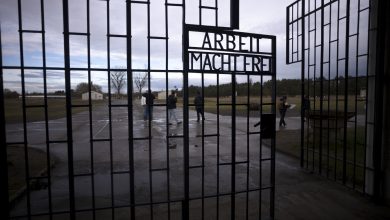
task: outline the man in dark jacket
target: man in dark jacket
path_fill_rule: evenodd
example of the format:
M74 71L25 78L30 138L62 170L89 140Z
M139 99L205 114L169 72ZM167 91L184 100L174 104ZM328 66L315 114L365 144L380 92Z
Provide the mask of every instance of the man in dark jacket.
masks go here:
M178 120L176 116L176 105L177 101L176 92L174 91L172 91L170 95L169 94L167 102L168 114L168 124L171 125L172 123L170 122L172 117L176 122L178 124L180 124L182 122Z
M197 94L194 100L194 104L197 112L197 122L201 121L200 120L200 115L202 116L202 120L205 120L204 115L204 114L203 97L201 95L199 91L197 91Z
M153 118L153 108L155 96L154 95L149 89L148 92L143 94L142 96L145 97L146 101L146 105L144 107L144 121L146 121L149 117L150 115L150 120L154 119Z
M280 118L279 127L284 126L285 128L286 124L284 119L288 108L290 108L290 106L287 102L287 98L288 97L284 96L280 99L279 108Z

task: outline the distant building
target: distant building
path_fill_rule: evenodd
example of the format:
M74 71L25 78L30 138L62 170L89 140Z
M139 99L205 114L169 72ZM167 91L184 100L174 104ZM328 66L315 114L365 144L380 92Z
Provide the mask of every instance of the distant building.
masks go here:
M166 98L166 91L160 91L159 93L158 91L157 98L159 100L165 100Z
M91 91L91 99L94 100L103 100L103 94L99 93L95 91ZM83 93L82 96L82 100L89 100L89 92L85 92L87 93Z

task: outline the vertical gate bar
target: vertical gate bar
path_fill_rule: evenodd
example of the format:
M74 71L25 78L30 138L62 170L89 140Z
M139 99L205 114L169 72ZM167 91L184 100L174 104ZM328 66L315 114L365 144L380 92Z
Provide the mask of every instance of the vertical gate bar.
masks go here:
M270 208L270 215L271 219L275 219L275 162L276 158L275 147L275 132L273 132L273 135L271 141L271 159L272 157L271 164L271 177ZM273 52L272 61L272 80L273 84L272 103L276 102L276 78L277 68L276 63L277 53L276 40L276 36L272 37L272 54ZM272 113L275 114L276 112L276 107L273 103L272 108Z
M289 25L290 20L289 22L290 14L289 15L290 7L292 6L290 6L286 8L286 34L287 32L286 41L286 63L289 63L290 59L290 54L289 43L290 37L289 37L290 35L289 27L290 23Z
M202 190L201 188L202 194L202 220L204 219L205 210L204 209L204 200L205 192L204 188L205 174L204 168L205 164L204 156L205 152L204 148L205 146L204 134L205 136L204 127L204 122L203 118L201 119L202 123L202 138L201 142L202 146ZM204 103L204 74L202 71L201 75L201 79L202 95L202 103ZM204 116L204 113L203 112L202 117Z
M302 50L301 57L301 91L301 135L301 140L300 165L303 169L304 165L304 142L305 122L305 114L306 108L303 112L304 107L305 85L305 56L305 7L305 0L302 0L301 7L301 14L302 18L301 23L301 32L302 30L301 39L301 52Z
M3 205L0 212L0 216L5 219L8 219L10 214L9 198L8 185L8 173L7 152L6 129L5 111L4 98L4 90L3 71L2 38L1 39L2 34L1 25L0 26L0 83L0 138L0 145L3 147L0 147L0 176L1 180L0 183L1 201Z
M21 0L18 0L18 11L19 39L20 59L21 73L22 95L22 103L23 125L23 142L25 166L25 177L26 189L27 209L28 219L31 219L31 214L30 187L30 179L29 164L27 136L26 102L25 79L24 55L23 34L22 29L23 31L22 20L22 15Z
M311 30L311 17L312 16L308 15L308 49L307 47L308 54L307 71L308 82L307 87L307 92L310 99L310 89L311 91L310 83L311 85L310 76L310 69L311 61L310 63L311 57L311 44L310 46L311 38L311 34L310 36ZM306 140L306 168L309 169L309 158L310 140L310 131L308 128L308 134ZM309 0L308 3L308 14L310 11L311 5L311 1ZM315 98L315 97L313 94L313 102ZM311 81L314 83L314 80ZM315 106L314 105L313 110ZM313 132L312 132L313 134L315 133Z
M184 57L183 64L184 68L183 75L183 89L184 87L183 96L183 134L184 138L183 142L184 172L184 195L182 215L183 219L189 219L189 127L188 122L189 124L188 105L188 66L188 57L186 56L188 53L188 48L185 48L183 56ZM184 8L183 13L183 45L188 45L189 39L189 34L187 29L185 25L185 1L183 1Z
M230 0L230 25L232 29L239 29L239 10L240 0Z
M47 171L48 191L49 219L53 219L52 208L52 197L51 174L51 166L50 147L49 140L50 142L49 131L49 126L48 119L49 121L48 112L47 87L47 79L46 58L45 25L44 2L44 0L40 0L41 20L41 28L42 34L41 33L42 42L42 58L43 76L44 98L44 103L45 109L44 109L45 131L46 153L47 167Z
M328 86L327 90L328 100L327 113L329 116L330 112L331 90L331 83L332 83L330 70L331 68L331 46L332 20L332 6L331 4L327 7L329 7L329 14L328 33L328 58L327 56L328 62ZM327 125L327 160L326 177L329 178L330 164L330 121L328 116Z
M324 0L321 0L321 42L320 69L320 121L319 142L319 173L322 174L322 159L323 137L322 138L323 132L323 105L324 97L323 99L324 94L323 87L324 75L323 77L324 71Z
M113 180L112 159L112 113L111 104L112 100L111 95L111 44L110 39L111 41L110 32L110 2L111 1L107 0L107 8L106 6L107 14L107 69L108 67L107 76L108 80L107 84L108 88L108 128L109 137L110 159L110 178L111 186L110 190L111 196L111 207L115 206L114 205L114 198L113 185L114 181ZM111 216L114 220L114 210L112 207L111 212Z
M92 99L91 94L92 90L91 73L91 54L90 33L90 0L86 0L86 10L87 16L86 14L87 22L87 50L88 82L88 108L89 126L90 158L91 174L90 176L91 180L92 202L92 216L93 220L97 219L96 218L96 214L95 210L96 206L95 195L94 171L94 145L93 141L92 110Z
M337 78L336 85L336 117L337 119L339 115L338 110L339 112L339 85L340 81L339 76L339 67L340 47L340 43L339 39L340 35L340 1L337 1L337 34L336 59L336 80ZM335 137L335 150L334 173L334 180L337 181L337 163L339 159L338 158L338 144L339 146L338 139L338 132L336 132ZM336 127L338 127L338 120L336 120Z
M299 5L300 2L298 0L297 5L296 12L297 16L296 14L297 17L296 20L298 21L294 22L297 24L297 37L296 42L297 40L297 46L296 50L297 58L296 60L297 62L300 61L299 56L299 51L300 53L299 48L299 8L300 10Z
M152 160L152 128L151 130L152 123L152 119L153 115L152 113L154 106L150 104L148 114L149 112L148 129L148 138L149 160L149 189L150 215L150 219L152 220L154 219L153 212L154 214L153 195L153 175L152 171L153 167ZM147 65L148 83L148 96L150 100L150 98L152 94L151 87L150 82L151 84L151 70L150 72L151 66L151 52L150 31L150 0L147 0L147 5L146 3L147 11L147 46L148 50L147 51L148 61Z
M357 142L357 119L358 121L357 112L357 106L358 98L357 100L358 88L358 74L359 76L358 70L359 50L359 46L360 40L359 42L360 34L359 30L360 24L360 16L361 12L360 11L360 6L361 2L362 1L358 0L358 6L357 10L358 10L357 24L356 43L356 55L355 60L356 58L355 69L355 104L354 109L355 113L354 128L354 150L353 161L353 189L357 188L356 187L356 165L357 167L356 158L357 154L356 150Z
M219 97L220 93L219 84L219 72L217 72L217 84L216 89L217 87L217 94L216 92L217 98L217 107L216 105L217 111L217 153L217 190L216 188L217 192L216 211L216 219L219 220L219 203L220 195L219 197L220 189L219 183L220 179L220 164L219 166L220 160L220 120L219 107L220 101Z
M110 14L110 0L107 0L106 9L106 13L107 19L106 17L107 27L107 31L106 29L107 35L107 77L108 97L108 104L109 132L109 138L110 152L111 150L112 143L111 122L112 118L111 111L111 103L112 99L111 94L111 64L110 60L111 58L111 54L110 52L111 48L110 39L111 41L110 32L110 18L109 20ZM111 186L112 184L112 179L110 176ZM91 95L90 93L89 98L91 101ZM113 199L111 200L111 206L112 204ZM95 212L93 214L95 217ZM94 155L91 152L92 156ZM93 202L94 204L94 199Z
M294 23L292 23L291 26L291 34L292 38L291 36L292 40L291 47L292 58L291 58L293 62L295 61L294 58ZM293 21L294 19L294 4L291 9L291 15Z
M250 134L249 136L250 130L249 126L250 108L250 85L251 87L250 80L250 74L247 74L247 115L246 128L247 132L246 137L247 145L246 143L247 149L247 153L246 157L247 165L246 173L247 171L246 182L246 199L245 204L246 210L246 218L244 219L248 220L249 210L248 203L249 205L249 169L250 161L249 152L250 148L249 145L250 139L249 141Z
M318 65L322 65L322 60L320 60L320 63L317 63L317 30L318 32L317 23L317 12L314 12L314 24L315 28L314 33L314 89L314 98L315 96L314 103L314 107L315 109L317 105L317 101L316 97L318 93L317 90L318 85L317 84L317 76L318 72L317 71L317 67ZM319 158L319 150L320 146L318 146L318 152L315 151L316 147L316 145L315 143L318 138L318 136L316 139L315 131L313 131L314 135L313 136L313 158L312 167L313 171L316 170L316 165L315 167L316 162L315 158L316 158L317 153ZM315 1L314 4L314 10L318 9L317 8L317 1ZM316 127L316 120L314 120L314 127ZM321 106L320 109L320 114L322 114L321 111ZM320 101L321 103L321 99L320 97ZM318 140L321 141L321 140L322 139ZM321 126L320 129L322 128Z
M217 74L217 116L217 135L217 164L216 162L217 168L217 196L216 215L216 219L219 220L219 198L218 193L219 195L219 87L219 75ZM218 26L219 21L218 18L218 0L215 0L216 13L215 16L215 24L217 28ZM203 112L203 117L205 113L204 98L205 95L203 91L202 95L203 99L203 104L202 108Z
M259 190L259 205L258 209L259 215L259 219L261 219L262 208L261 203L262 205L262 152L263 148L262 143L262 135L260 132L259 137ZM263 111L263 75L261 75L260 78L260 110L259 108L260 114L259 119L261 124L261 122ZM261 71L263 71L263 65L259 68L261 68ZM261 127L260 130L261 132Z
M215 0L215 6L216 10L214 11L216 11L215 16L215 26L218 27L219 26L218 23L219 20L218 19L219 12L218 7L218 0Z
M167 176L167 180L166 178L167 183L168 211L168 219L170 220L171 218L171 208L170 181L170 164L169 143L169 127L168 116L169 118L168 112L168 108L166 104L166 129L167 133L166 144L166 151L167 157L166 155ZM168 60L169 56L168 49L169 51L168 36L169 31L168 22L168 4L167 6L168 0L165 0L165 38L166 36L165 45L165 87L166 93L165 97L168 97L168 86L169 80L168 82L169 73L168 75L169 64ZM167 98L166 101L167 103Z
M108 104L110 104L108 110L109 118L108 122L109 136L109 147L110 155L109 153L110 159L110 183L111 203L111 218L114 219L115 219L115 213L114 208L113 208L115 203L114 192L114 183L113 158L113 151L112 124L112 112L111 103ZM109 71L109 85L111 88L111 71ZM111 62L109 61L110 63L110 67L109 67L111 70ZM128 102L128 106L130 105Z
M347 174L347 125L348 121L347 117L348 109L348 92L349 88L348 84L349 74L348 75L349 69L349 52L350 24L350 0L347 0L346 13L346 27L345 58L345 72L344 103L344 134L343 140L344 138L343 147L343 182L344 186L346 184Z
M74 178L73 155L73 145L72 122L72 111L71 84L71 80L70 73L71 75L70 66L70 48L69 43L70 45L69 32L69 13L68 0L63 0L63 25L64 33L63 31L64 37L64 60L65 80L66 102L66 118L67 128L68 162L68 176L69 184L70 214L70 218L73 220L75 219L75 197Z
M329 5L329 19L328 28L329 26L328 33L328 65L328 110L327 114L329 115L330 108L331 94L330 92L331 88L330 86L332 83L330 72L331 64L331 57L330 55L332 51L332 43L331 45L332 37L332 5ZM330 128L329 130L330 122L329 124L330 121L328 117L328 126L327 141L328 147L327 145L326 162L326 178L329 178L330 162Z
M202 0L199 0L199 25L202 25Z
M231 75L232 87L232 107L231 111L232 111L231 121L232 125L231 132L232 132L231 137L231 147L232 153L231 164L231 219L234 220L235 218L235 196L236 188L235 184L236 160L236 105L235 107L236 101L236 73L232 71Z
M367 162L366 158L367 152L367 136L368 131L367 127L368 123L367 117L368 111L368 103L367 99L368 93L368 79L369 73L368 75L369 70L369 66L368 64L369 60L370 48L371 47L367 46L367 58L366 73L365 77L366 81L365 83L366 87L366 96L365 101L364 103L366 107L365 110L365 127L364 150L363 154L364 162L363 183L363 187L362 185L364 195L366 192L366 174ZM372 0L369 0L368 2L369 6L368 24L368 31L367 44L368 46L370 41L371 19L371 8Z
M134 177L135 179L134 170L134 155L133 122L133 98L132 94L133 90L133 83L132 60L132 29L131 18L132 14L131 7L131 0L126 0L126 48L127 58L126 62L127 66L127 97L128 107L127 111L128 115L128 140L129 156L129 160L130 196L130 219L135 220L135 190Z
M373 151L374 171L374 190L373 194L375 202L379 203L383 203L383 178L382 163L383 123L383 108L384 88L385 54L385 50L378 50L376 51L375 76L375 99L374 128L374 147ZM386 14L388 10L389 6L389 1L378 1L377 18L377 35L376 48L385 48L386 42L386 31L388 19L386 19Z

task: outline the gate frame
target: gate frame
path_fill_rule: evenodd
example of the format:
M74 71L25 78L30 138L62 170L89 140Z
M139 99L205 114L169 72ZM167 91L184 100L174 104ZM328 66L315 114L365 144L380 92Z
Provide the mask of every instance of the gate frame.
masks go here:
M258 191L261 199L262 190L270 189L270 215L271 219L275 219L275 174L276 146L275 138L276 132L275 128L276 114L276 77L277 69L276 60L277 56L276 43L276 36L271 35L247 33L237 31L233 31L234 28L217 27L213 26L199 25L183 24L183 83L184 92L183 97L183 113L184 129L183 133L184 137L184 161L185 177L184 175L185 198L183 202L183 219L189 219L189 203L190 199L189 194L189 172L190 168L189 163L189 115L188 76L189 72L199 73L203 75L205 73L213 73L218 74L223 73L232 75L232 87L233 93L237 90L235 89L236 81L236 73L243 73L249 77L250 75L257 76L271 76L272 88L271 103L262 103L263 94L262 87L263 82L261 77L261 88L260 119L262 122L262 116L270 116L270 120L266 121L274 124L270 126L261 124L261 129L259 133L253 132L253 134L259 134L260 138L259 143L260 147L259 176L262 177L261 162L262 164L261 153L263 139L272 139L270 147L271 155L270 162L271 160L270 176L271 186L263 188L260 180ZM269 74L255 74L250 72L240 71L215 71L211 70L207 71L189 69L189 31L200 32L207 32L227 34L241 34L247 36L254 36L271 40L271 51L269 54L272 61L269 62ZM237 165L236 158L236 112L235 107L232 107L232 141L231 184L231 219L235 220L235 196L236 192L235 185L235 165ZM271 114L263 114L263 105L271 105ZM236 100L234 94L232 96L232 106L235 106ZM259 203L259 217L261 220L261 200ZM220 167L219 160L217 166ZM260 135L265 135L264 138ZM248 209L246 214L248 215Z

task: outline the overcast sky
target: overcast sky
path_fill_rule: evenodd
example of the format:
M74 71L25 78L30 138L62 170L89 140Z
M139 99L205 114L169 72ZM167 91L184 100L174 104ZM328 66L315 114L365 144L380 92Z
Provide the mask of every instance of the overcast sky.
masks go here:
M277 35L277 78L300 78L300 65L285 65L285 38L286 8L294 0L240 0L240 27L238 31L273 35ZM63 41L62 0L45 0L45 16L46 66L51 67L64 67ZM20 66L17 1L13 0L1 0L0 7L0 17L2 37L3 66ZM106 2L99 0L90 0L91 63L92 68L107 68L107 21ZM146 69L148 64L147 53L147 9L146 4L132 4L132 68ZM182 44L181 40L182 28L182 7L168 7L168 69L175 70L182 70ZM42 54L42 39L40 34L24 33L23 37L24 55L24 65L41 67L43 63ZM87 32L86 1L80 0L69 0L70 32ZM165 36L165 0L150 0L150 36ZM23 29L30 30L41 30L40 0L22 0ZM125 0L110 0L110 34L126 34L126 21ZM71 67L88 67L87 38L83 36L70 36ZM126 38L111 38L110 58L111 68L118 67L126 67ZM165 69L165 40L151 40L151 69ZM26 70L25 74L27 91L43 92L42 71L36 70ZM47 76L49 91L65 89L63 71L48 71ZM199 24L199 0L186 0L186 23ZM5 87L20 91L20 70L4 70ZM229 0L218 0L219 11L218 26L229 26ZM165 73L153 73L151 81L152 90L160 90L165 88ZM95 70L92 74L92 81L107 90L107 72ZM87 72L79 71L73 71L71 75L73 88L80 82L87 82ZM214 10L202 10L203 25L215 25ZM180 87L182 83L182 74L170 74L168 88ZM200 84L200 75L192 74L190 78L190 84ZM205 85L215 83L215 76L205 77ZM214 6L215 0L202 0L203 4L207 6ZM229 77L222 77L220 82L229 82ZM168 0L172 3L181 3L182 0Z

